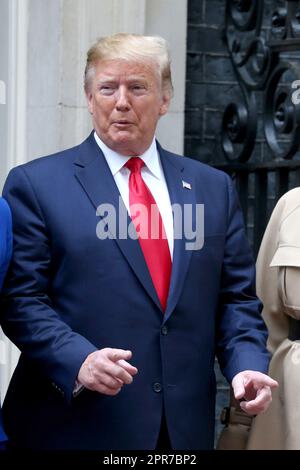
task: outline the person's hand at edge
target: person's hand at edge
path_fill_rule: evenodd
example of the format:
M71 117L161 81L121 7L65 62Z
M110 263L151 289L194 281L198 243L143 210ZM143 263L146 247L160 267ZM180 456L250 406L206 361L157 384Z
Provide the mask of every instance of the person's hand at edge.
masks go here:
M250 415L256 415L266 411L272 400L272 389L273 389L278 387L278 382L274 380L267 375L257 371L249 370L245 370L235 375L232 381L232 386L235 398L240 401L240 406L243 411Z

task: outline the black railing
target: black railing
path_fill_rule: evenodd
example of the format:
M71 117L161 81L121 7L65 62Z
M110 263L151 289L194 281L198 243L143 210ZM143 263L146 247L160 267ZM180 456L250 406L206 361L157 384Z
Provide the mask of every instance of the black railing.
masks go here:
M291 0L283 2L283 7L273 11L270 20L270 28L263 28L264 0L227 0L226 7L225 36L228 50L236 77L241 90L241 101L228 104L223 116L221 144L226 160L222 162L211 163L229 173L235 178L248 228L248 233L256 254L270 213L276 201L287 190L300 184L300 161L299 157L300 135L300 94L299 90L300 80L300 1ZM253 152L258 132L258 125L262 121L265 139L268 146L267 156L258 161Z

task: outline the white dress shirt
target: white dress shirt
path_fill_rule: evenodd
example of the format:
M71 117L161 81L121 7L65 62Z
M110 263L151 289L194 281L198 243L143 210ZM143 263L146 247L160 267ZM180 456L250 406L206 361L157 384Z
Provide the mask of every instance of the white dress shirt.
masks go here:
M174 237L173 232L173 215L167 186L155 140L155 137L150 146L145 153L139 156L145 163L141 171L142 177L152 194L155 200L161 215L163 222L169 246L171 259L173 255ZM103 153L113 176L118 189L129 214L129 182L130 170L124 166L131 156L125 156L118 153L107 147L94 131L94 136L96 141Z

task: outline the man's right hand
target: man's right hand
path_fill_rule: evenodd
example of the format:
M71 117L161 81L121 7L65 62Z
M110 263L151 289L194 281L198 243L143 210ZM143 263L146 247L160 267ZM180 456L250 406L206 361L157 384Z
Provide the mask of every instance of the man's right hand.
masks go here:
M118 394L124 384L131 384L138 371L136 367L127 362L132 356L132 352L128 350L105 348L94 352L89 355L80 368L77 379L79 383L89 390L96 391L103 394L113 396Z

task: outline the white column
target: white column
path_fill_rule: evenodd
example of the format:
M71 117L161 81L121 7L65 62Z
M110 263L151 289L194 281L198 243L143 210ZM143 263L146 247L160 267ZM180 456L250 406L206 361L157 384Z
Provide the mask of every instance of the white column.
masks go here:
M28 70L27 79L27 147L28 161L60 150L61 116L60 102L61 82L63 77L61 59L62 44L61 40L62 26L62 0L28 0L28 24L27 57Z
M113 0L113 26L111 34L121 32L133 33L138 34L144 34L145 30L146 16L146 0Z
M7 128L8 124L7 99L7 85L9 73L8 68L8 55L9 33L8 22L9 24L9 5L8 0L0 0L0 189L1 189L7 173L6 163L7 149Z
M27 161L26 148L26 128L27 118L26 114L27 104L27 39L28 15L27 17L28 7L27 0L9 0L9 68L8 95L8 135L7 168L8 169Z

